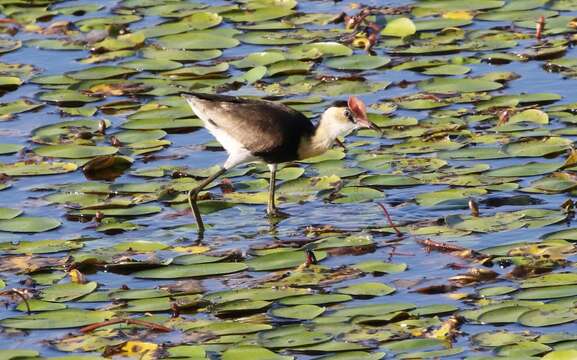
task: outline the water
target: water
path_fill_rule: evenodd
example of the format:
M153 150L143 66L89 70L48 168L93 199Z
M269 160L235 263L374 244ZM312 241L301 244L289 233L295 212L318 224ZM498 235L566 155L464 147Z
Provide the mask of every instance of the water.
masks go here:
M318 198L304 203L283 203L280 208L293 216L274 225L264 216L264 206L241 205L204 216L205 221L212 225L202 243L217 251L235 249L246 254L254 246L280 241L304 239L307 226L329 225L356 234L364 234L367 228L386 227L386 222L381 211L374 203L330 204ZM2 192L1 206L24 209L26 216L52 216L62 220L63 226L48 233L20 235L0 232L0 241L10 241L70 238L84 236L96 238L85 242L84 251L108 248L125 241L146 240L161 242L171 246L188 246L196 244L196 232L168 230L174 226L192 223L189 216L170 217L177 211L163 205L162 213L133 220L143 229L115 235L102 235L87 224L66 220L67 209L63 206L48 205L40 199L49 192L37 192L32 189L58 184L81 183L87 180L79 170L71 174L17 178L11 188ZM395 237L375 232L373 236L378 248L374 252L358 256L351 255L333 256L322 262L324 266L334 268L369 260L384 260L407 263L409 267L405 272L375 277L371 275L341 282L328 289L369 281L382 281L397 288L395 293L387 296L348 302L346 306L383 303L408 302L421 306L433 304L452 304L463 310L474 307L444 295L425 295L414 292L415 288L446 283L448 278L462 272L448 268L447 264L464 262L452 255L426 251L414 241L419 237L407 236L392 248L389 242ZM494 94L554 92L563 96L562 104L577 101L574 90L574 80L563 79L561 75L543 71L539 61L496 66L488 64L471 65L473 76L493 71L514 71L522 76ZM131 170L165 165L204 168L223 163L227 156L224 152L198 151L199 146L213 140L209 133L203 129L185 134L170 133L166 138L173 144L158 155L186 154L182 159L167 159L145 164L138 158ZM402 205L388 207L392 217L399 224L438 219L451 214L465 214L465 209L432 209L418 206L410 201L418 194L446 188L443 184L387 190L383 202ZM76 61L87 55L87 51L50 51L24 47L16 51L2 55L2 62L32 64L43 74L59 74L91 67ZM36 146L30 142L31 132L38 127L66 120L56 106L48 105L38 111L19 114L15 120L0 122L1 142L23 144L29 150ZM536 242L544 234L567 228L565 222L537 229L522 229L499 233L475 234L464 237L430 237L436 240L447 241L475 250L520 241ZM24 333L13 333L5 329L0 335L0 349L36 349L45 357L65 355L46 344L44 340L61 338L72 330L35 330ZM154 287L171 282L137 279L132 276L101 271L87 276L89 280L99 282L99 290L115 289L127 284L133 289ZM299 10L306 12L334 13L349 12L352 2L304 1L299 1ZM408 71L375 70L367 72L367 81L389 80L396 83L402 80L417 81L429 77ZM479 350L470 344L470 335L495 328L465 323L462 329L465 335L458 337L454 346L462 346L468 349L453 358L492 352ZM201 280L206 292L228 289L228 280L247 277L261 278L268 273L250 272ZM414 85L404 88L393 86L384 91L362 95L363 100L369 104L416 92ZM37 95L41 87L26 83L15 91L9 92L2 97L2 103ZM535 208L557 209L567 198L566 194L552 195L531 194L535 198L543 200L544 205L534 205ZM350 136L348 142L369 141L370 145L363 151L371 151L384 145L403 141L356 136ZM223 59L239 57L267 47L243 45L224 51ZM21 287L20 282L26 278L25 274L5 273L0 276L7 284L7 288ZM512 284L502 275L497 281L458 289L459 293L472 293L481 287ZM179 343L185 335L178 331L161 337L150 337L150 341ZM525 158L478 162L491 164L493 168L527 162ZM395 116L413 116L420 120L428 119L427 111L397 110ZM114 1L103 1L104 8L86 17L107 15L118 4ZM151 181L125 173L113 183L134 183ZM557 331L575 332L575 325L571 323L550 328L539 328L538 332ZM107 116L98 113L96 118L108 118L116 131L127 115ZM404 5L405 1L373 1L363 2L371 6ZM266 95L248 86L230 93L241 95ZM144 28L162 20L152 16L134 25L134 29ZM0 320L21 314L9 306L0 313ZM70 307L96 308L103 305L99 303L69 303ZM9 163L22 159L20 154L1 156L1 162ZM528 206L506 206L495 209L504 212L526 209ZM39 35L22 32L14 36L19 39L43 38ZM174 252L166 250L153 255L163 259L172 258ZM521 325L509 324L504 328L508 331L528 330ZM519 182L523 188L539 177L526 177ZM208 317L206 314L188 314L189 319ZM530 44L534 40L521 40L519 50ZM92 1L67 2L61 5L88 4ZM232 179L236 182L255 178L251 175ZM476 22L473 28L487 28L488 23ZM452 165L464 164L471 166L477 162L461 162L451 161ZM351 167L357 163L350 153L347 160ZM213 1L210 6L232 3L227 1ZM297 359L309 359L314 357L297 353ZM59 16L58 20L78 20L74 17ZM504 276L509 269L493 268ZM414 286L407 288L402 281L416 282ZM575 49L569 49L566 57L575 56ZM483 208L481 213L488 214L496 210ZM553 122L551 128L562 127L561 123ZM63 252L47 256L64 257ZM231 75L239 74L238 70L231 68ZM313 174L312 167L307 167L307 174ZM469 56L473 53L461 53L457 56ZM324 73L340 74L327 69ZM507 25L496 22L489 26Z

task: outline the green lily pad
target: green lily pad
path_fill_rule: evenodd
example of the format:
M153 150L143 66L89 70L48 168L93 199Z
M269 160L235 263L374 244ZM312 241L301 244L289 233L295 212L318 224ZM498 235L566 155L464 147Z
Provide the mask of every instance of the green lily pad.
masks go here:
M282 356L275 353L265 348L253 345L241 345L239 346L231 347L222 353L222 360L238 360L242 359L265 360L294 360L294 356Z
M444 65L429 68L422 72L423 74L428 75L435 75L433 76L439 75L443 76L454 75L463 75L469 73L471 70L471 68L461 65L450 64Z
M508 123L527 122L542 124L549 124L549 118L548 114L540 110L536 109L529 109L516 114L511 117L508 121Z
M567 323L577 320L577 313L571 309L563 308L559 309L559 308L550 309L542 308L526 312L522 315L521 315L517 321L521 324L526 326L533 327L549 326Z
M344 351L346 352L341 352L322 357L319 359L326 360L378 360L382 359L385 355L385 353L372 353L361 351Z
M276 317L300 320L311 320L317 317L322 314L325 310L325 308L314 305L304 304L306 305L300 305L285 307L280 307L272 310L271 314Z
M142 206L137 206L125 208L95 209L89 209L81 210L79 213L83 215L87 215L92 216L99 212L106 216L118 217L122 217L141 216L155 214L161 212L162 208L158 206L146 205L140 205Z
M226 19L235 22L259 22L271 20L281 18L293 14L294 12L291 8L279 6L272 6L270 7L258 8L252 11L242 10L233 11L225 13L224 15Z
M346 187L338 192L338 197L331 202L334 203L356 203L369 201L377 199L383 199L384 197L383 192L371 188L363 187Z
M577 285L577 273L554 273L552 274L547 274L537 277L530 278L525 280L521 283L521 288L533 288L554 286L571 285Z
M63 309L65 310L49 311L38 314L19 316L5 319L0 321L0 325L11 328L22 329L62 329L79 327L111 319L116 313L112 311L93 311L78 309Z
M411 19L402 17L393 20L387 23L385 27L381 32L381 35L388 36L399 37L403 37L411 35L417 32L417 28Z
M386 174L380 175L371 175L363 177L359 180L362 185L374 186L393 187L413 186L422 184L419 180L408 176Z
M303 251L280 251L282 252L273 253L266 255L260 256L247 260L246 263L251 270L256 271L267 271L283 269L296 267L304 263L306 259L305 252ZM326 252L319 251L314 253L318 261L325 259L327 255Z
M573 349L570 349L566 350L556 350L549 353L542 357L542 360L569 360L574 359L577 355L577 350Z
M0 220L5 220L12 219L22 214L23 212L22 210L18 209L10 208L6 208L2 207L1 209L0 207Z
M16 153L25 147L23 145L13 144L0 144L0 155L6 155Z
M523 157L539 157L551 154L565 151L572 144L567 139L560 137L549 137L544 139L534 138L522 139L522 140L510 143L504 146L503 151L512 156Z
M0 359L5 360L16 360L24 358L34 358L38 357L39 353L35 350L13 349L3 349L1 350L0 351Z
M41 291L41 296L42 300L50 302L66 302L74 300L79 298L92 292L97 288L98 284L95 282L89 282L85 284L69 283L59 284L46 288Z
M0 252L4 252L14 254L37 254L54 253L73 250L82 248L84 246L81 242L69 240L38 240L34 241L21 241L17 243L6 242L4 243L0 243Z
M112 155L118 152L118 148L111 146L93 146L69 144L65 144L61 145L53 145L41 146L35 149L35 153L41 156L50 157L71 159L92 158L90 157Z
M352 299L352 297L348 295L342 294L314 294L310 295L303 295L291 297L284 298L279 301L279 304L286 305L318 305L339 303L348 301Z
M223 34L206 30L205 31L191 32L182 33L182 34L169 35L158 38L160 45L167 48L176 49L201 50L226 49L235 47L241 44L239 40Z
M347 46L337 42L317 42L290 47L288 53L291 57L295 56L300 57L316 57L317 54L324 57L350 56L353 54L353 50ZM313 56L309 55L314 52Z
M564 164L554 163L550 163L530 162L522 165L516 165L504 167L492 170L486 173L487 176L498 177L523 177L541 175L547 174L559 170Z
M473 189L451 189L428 193L420 194L416 196L416 200L419 205L424 206L433 206L441 204L445 202L457 200L464 201L468 201L468 198L474 196L481 196L487 193L486 189L479 188Z
M395 273L399 273L404 271L407 269L407 265L403 263L390 263L384 262L377 260L370 260L362 262L353 265L353 267L360 270L364 272L379 273L388 273L390 274Z
M528 289L524 289L515 294L515 298L523 300L532 300L549 299L553 299L573 296L577 295L577 285L563 285L561 286L533 287Z
M170 347L167 349L168 357L171 358L189 358L202 360L206 359L206 352L201 346L193 345L180 345L178 346Z
M487 311L480 314L477 320L482 323L487 324L500 324L513 323L517 321L524 313L531 311L531 308L523 306L508 306L500 308Z
M389 63L391 59L387 57L382 57L366 55L353 55L351 56L331 59L327 60L325 64L327 67L339 70L370 70L379 68Z
M10 176L33 176L42 175L61 174L71 172L77 170L77 165L72 163L52 162L29 163L25 162L16 162L18 163L6 164L0 164L0 172Z
M134 60L121 63L120 65L125 68L129 68L139 72L144 71L164 71L177 69L183 66L181 63L175 61L163 59L141 59L137 60Z
M194 51L174 49L159 49L152 47L145 47L141 52L143 57L151 59L156 59L161 58L167 60L187 62L196 61L202 61L214 59L219 57L222 55L222 51L218 50L206 50Z
M99 97L86 95L83 93L74 90L62 89L60 90L55 90L51 92L46 92L40 93L38 97L40 100L52 103L56 103L63 106L70 106L72 107L81 106L86 103L89 103L99 101L100 99Z
M118 77L122 77L133 74L136 70L128 68L124 68L117 66L95 66L87 69L69 73L65 75L71 78L78 80L94 80L111 78Z
M303 330L302 331L286 334L282 336L272 337L263 337L258 341L261 345L267 348L291 348L312 345L323 343L331 339L332 335L325 333Z
M62 223L58 220L53 218L47 217L25 217L21 216L23 217L19 217L7 220L0 220L0 232L25 233L37 233L49 231L59 227Z
M503 85L499 83L491 81L478 79L466 79L444 78L432 78L434 79L425 80L418 83L419 89L433 93L445 94L464 93L475 92L490 91L500 89Z
M473 342L481 346L490 347L497 347L514 344L535 338L528 334L521 333L517 333L505 331L495 331L493 332L485 332L477 334L472 337Z
M12 119L14 115L30 111L38 108L43 106L43 104L34 101L29 99L23 98L25 99L20 99L12 102L6 103L0 103L0 117L6 120Z
M383 296L388 295L396 291L394 288L382 283L376 282L365 282L357 284L351 285L337 290L339 293L362 297L366 297Z
M285 55L281 52L269 51L264 51L262 52L255 52L251 53L244 58L240 60L229 62L234 66L242 69L246 68L250 68L260 66L264 66L278 62L286 59Z
M308 73L312 67L313 63L295 60L282 60L272 64L268 66L268 70L267 75L270 76L300 74Z
M247 269L247 265L240 263L226 263L223 262L219 263L196 264L192 265L170 265L154 269L140 271L133 274L136 278L159 279L173 279L178 278L201 277L228 274L238 272Z

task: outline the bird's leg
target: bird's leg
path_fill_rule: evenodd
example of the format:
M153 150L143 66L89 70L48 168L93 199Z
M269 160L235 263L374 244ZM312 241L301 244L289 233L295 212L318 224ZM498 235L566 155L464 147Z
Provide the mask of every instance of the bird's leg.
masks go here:
M220 176L224 174L227 170L226 168L222 168L217 172L203 181L196 187L192 189L188 192L188 197L189 203L192 213L195 218L198 227L198 231L199 235L203 234L205 230L204 224L201 217L199 209L197 203L198 195L200 191L211 183Z
M277 165L275 164L270 164L269 167L270 171L269 192L267 209L267 213L270 217L270 215L274 215L276 213L275 198L276 177Z
M267 209L267 214L269 217L284 218L288 217L288 214L280 211L276 208L275 201L276 180L277 164L269 164L270 174L269 189L269 193Z

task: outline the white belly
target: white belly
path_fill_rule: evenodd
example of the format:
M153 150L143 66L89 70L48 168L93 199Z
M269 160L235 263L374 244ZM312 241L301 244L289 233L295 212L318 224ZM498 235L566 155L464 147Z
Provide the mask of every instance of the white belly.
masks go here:
M229 156L224 165L224 168L229 169L240 164L254 161L258 159L254 156L238 141L221 129L216 127L208 122L204 121L206 129L211 133L227 152Z
M223 165L225 169L229 169L240 164L259 160L251 154L239 141L230 136L227 132L216 126L210 121L210 110L206 108L205 104L201 101L194 101L194 99L188 99L187 101L196 115L203 121L205 127L216 139L224 148L227 152L229 156L224 165Z

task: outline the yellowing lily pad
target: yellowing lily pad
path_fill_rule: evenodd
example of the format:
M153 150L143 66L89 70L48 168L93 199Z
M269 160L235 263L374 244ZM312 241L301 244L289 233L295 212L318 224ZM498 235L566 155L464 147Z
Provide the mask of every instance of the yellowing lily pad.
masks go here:
M411 19L402 17L400 17L391 21L387 23L385 27L381 32L381 34L386 36L403 37L411 35L417 32L417 28Z

